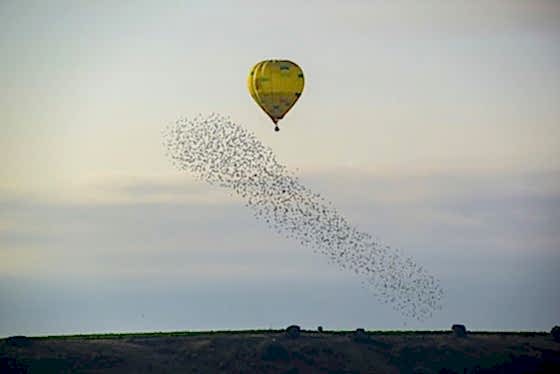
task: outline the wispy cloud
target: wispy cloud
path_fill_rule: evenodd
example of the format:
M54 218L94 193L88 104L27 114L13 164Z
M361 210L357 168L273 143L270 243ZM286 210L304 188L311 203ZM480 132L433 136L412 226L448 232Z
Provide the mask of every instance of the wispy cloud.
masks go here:
M235 198L219 188L213 188L188 176L176 174L175 175L157 176L128 176L124 175L98 178L83 184L88 193L88 197L95 200L96 195L100 203L104 202L117 204L122 203L163 203L186 204L217 204L221 205L236 202Z
M0 215L0 252L4 258L0 271L6 273L16 263L27 264L27 256L60 257L63 263L70 262L75 269L92 261L81 261L79 257L130 256L144 259L147 265L153 262L150 254L159 253L158 259L174 267L171 253L215 253L217 257L230 253L250 257L268 250L274 243L283 247L299 246L274 237L261 222L256 221L238 198L227 195L226 191L197 182L160 178L130 178L100 181L94 188L112 198L99 202L86 199L80 202L49 202L4 198ZM496 256L530 250L535 253L554 252L560 245L556 224L560 219L560 190L555 190L560 179L558 173L523 175L427 175L412 177L383 176L349 169L342 171L302 176L302 181L329 200L346 216L365 230L380 237L383 242L405 248L430 248L430 253L470 250ZM120 268L108 266L114 271L118 272ZM24 270L25 266L20 265L17 272Z

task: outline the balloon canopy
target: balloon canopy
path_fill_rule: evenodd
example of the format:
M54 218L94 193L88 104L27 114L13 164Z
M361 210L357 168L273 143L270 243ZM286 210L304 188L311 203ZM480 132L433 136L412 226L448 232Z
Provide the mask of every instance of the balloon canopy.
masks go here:
M273 121L276 126L274 130L279 131L277 124L294 105L301 95L304 87L304 77L302 69L296 63L286 60L265 60L256 64L251 70L248 77L248 88L251 95L257 103Z

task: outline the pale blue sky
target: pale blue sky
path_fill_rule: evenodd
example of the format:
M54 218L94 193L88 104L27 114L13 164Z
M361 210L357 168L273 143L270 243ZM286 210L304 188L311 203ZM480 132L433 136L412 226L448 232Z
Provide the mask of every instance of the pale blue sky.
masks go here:
M334 268L318 255L268 231L242 205L242 201L174 170L163 154L160 129L178 117L214 111L225 114L252 131L277 154L279 159L361 228L402 249L439 276L448 293L444 310L431 320L407 328L445 328L458 321L478 329L549 329L560 314L559 292L560 242L560 4L555 1L512 1L477 2L451 1L309 1L163 1L4 1L0 3L0 197L0 336L19 333L34 334L92 331L276 327L298 322L311 329L319 324L329 327L403 328L403 320L367 294L357 279ZM300 101L286 117L278 134L249 96L244 79L252 65L264 58L289 58L301 65L306 75L306 87Z

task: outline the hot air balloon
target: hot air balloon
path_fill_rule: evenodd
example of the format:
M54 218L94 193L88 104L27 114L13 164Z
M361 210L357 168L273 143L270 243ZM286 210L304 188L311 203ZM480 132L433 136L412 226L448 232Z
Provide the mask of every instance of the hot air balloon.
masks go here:
M251 95L257 103L273 121L275 125L275 131L279 131L278 122L294 105L301 95L304 85L304 77L302 69L296 64L287 60L265 60L256 64L251 70L248 77L248 88Z

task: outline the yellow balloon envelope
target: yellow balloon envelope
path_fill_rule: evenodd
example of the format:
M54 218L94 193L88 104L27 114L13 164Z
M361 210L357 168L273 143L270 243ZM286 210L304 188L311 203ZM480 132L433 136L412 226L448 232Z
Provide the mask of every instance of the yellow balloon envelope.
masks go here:
M266 60L258 63L252 68L248 77L248 88L251 95L260 107L265 111L276 125L294 105L301 95L304 87L304 78L302 69L296 64L287 60ZM279 130L277 125L274 130Z

